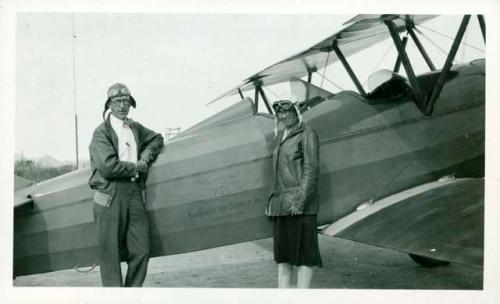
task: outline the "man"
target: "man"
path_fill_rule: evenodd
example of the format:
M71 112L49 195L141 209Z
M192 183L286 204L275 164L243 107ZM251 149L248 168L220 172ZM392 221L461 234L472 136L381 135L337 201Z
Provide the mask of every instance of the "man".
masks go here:
M148 167L155 161L163 146L163 137L127 117L131 106L136 108L136 102L125 85L116 82L108 90L108 98L105 104L103 115L104 122L95 129L89 149L92 173L89 182L90 187L95 190L94 197L94 216L99 244L100 273L103 286L112 286L141 287L145 279L150 251L149 221L145 206L145 181L147 177ZM129 264L125 280L123 284L120 263L123 259ZM108 109L112 112L105 118Z

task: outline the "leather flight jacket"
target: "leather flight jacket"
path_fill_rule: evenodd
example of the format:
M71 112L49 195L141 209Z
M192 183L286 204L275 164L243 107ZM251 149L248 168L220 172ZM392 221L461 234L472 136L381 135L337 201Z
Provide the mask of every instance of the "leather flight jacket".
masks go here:
M136 175L136 170L134 162L122 161L119 160L118 151L118 138L112 127L108 118L95 129L93 135L89 148L90 152L90 161L92 174L88 182L90 187L95 190L94 197L94 201L98 204L109 207L115 195L116 185L117 181L131 181ZM137 122L133 121L129 125L136 141L138 155L139 159L145 160L149 165L156 160L163 147L163 139L162 135L146 128ZM147 178L147 174L140 174L136 181L140 188L144 199L145 182Z
M266 215L271 216L285 216L291 214L291 206L295 207L305 215L313 215L317 214L319 202L318 193L319 165L319 144L318 137L308 125L301 123L291 128L287 136L282 141L283 131L278 132L277 142L273 152L273 168L274 176L273 185L267 201L266 210Z

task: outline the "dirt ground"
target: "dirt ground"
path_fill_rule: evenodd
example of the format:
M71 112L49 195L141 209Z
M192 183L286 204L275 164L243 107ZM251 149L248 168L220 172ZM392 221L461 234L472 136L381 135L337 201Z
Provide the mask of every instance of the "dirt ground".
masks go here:
M320 246L324 267L316 270L312 284L312 288L357 289L457 289L474 290L483 288L483 271L454 264L433 268L424 268L417 265L405 254L391 250L374 247L350 241L319 235ZM277 284L276 276L277 268L272 256L272 238L244 243L184 254L154 258L150 262L145 287L200 287L223 288L275 288ZM99 268L97 267L90 272L82 273L72 270L59 271L50 273L18 277L14 281L13 286L69 286L73 287L100 286ZM122 265L125 272L126 266Z

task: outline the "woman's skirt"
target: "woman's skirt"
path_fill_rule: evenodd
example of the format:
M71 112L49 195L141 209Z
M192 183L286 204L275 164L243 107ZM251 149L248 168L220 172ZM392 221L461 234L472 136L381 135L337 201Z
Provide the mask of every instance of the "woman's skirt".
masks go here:
M320 255L317 234L316 215L297 215L293 216L281 216L273 217L274 227L274 258L277 263L288 263L297 266L315 266L322 267L322 260Z

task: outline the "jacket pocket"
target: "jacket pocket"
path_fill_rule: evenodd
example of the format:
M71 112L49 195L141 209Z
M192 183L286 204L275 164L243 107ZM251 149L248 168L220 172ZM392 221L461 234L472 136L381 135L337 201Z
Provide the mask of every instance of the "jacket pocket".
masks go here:
M294 188L289 188L282 193L282 209L287 211L289 213L291 212L291 208L293 204L294 205L298 198L298 196L300 189L299 187L292 187Z
M94 196L94 202L102 206L109 208L111 204L112 197L110 194L104 193L100 191L95 191Z
M89 185L91 189L100 190L107 188L110 183L111 182L107 180L102 177L97 170L98 169L93 169L92 174L89 180Z
M289 188L282 192L278 193L274 192L269 196L266 211L266 215L271 216L285 216L291 214L291 207L297 199L298 194L299 190L299 187L292 187L294 188Z
M279 215L280 205L279 198L279 194L275 192L274 192L269 195L267 205L265 209L265 214L268 216L277 216Z

